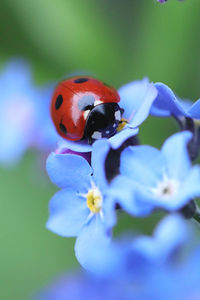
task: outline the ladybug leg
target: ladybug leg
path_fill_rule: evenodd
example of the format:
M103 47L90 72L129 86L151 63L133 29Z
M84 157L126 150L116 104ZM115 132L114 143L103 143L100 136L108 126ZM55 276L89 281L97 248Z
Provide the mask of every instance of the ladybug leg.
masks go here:
M124 110L124 109L120 107L121 116L122 114L123 116Z

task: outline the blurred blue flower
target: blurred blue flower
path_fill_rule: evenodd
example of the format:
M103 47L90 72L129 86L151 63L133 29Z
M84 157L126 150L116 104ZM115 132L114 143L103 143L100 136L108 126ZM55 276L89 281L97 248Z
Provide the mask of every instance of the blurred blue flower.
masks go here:
M198 249L197 253L191 253L188 259L184 259L181 264L178 265L174 264L171 268L166 266L157 268L156 264L150 273L143 273L143 278L133 278L128 273L114 278L107 278L107 280L98 279L90 277L85 274L72 274L64 275L44 289L33 299L42 300L81 300L85 299L90 300L130 300L134 299L141 300L189 300L187 299L196 300L200 299L200 288L199 283L200 273L199 269L200 265L200 249Z
M111 185L111 189L112 197L115 197L122 208L131 214L141 216L149 214L156 208L161 208L170 211L175 211L180 209L190 202L190 200L200 195L200 170L199 166L192 167L187 150L187 145L192 136L190 132L187 131L175 134L166 140L161 150L160 151L150 146L130 146L122 152L120 168L121 175L117 176L113 181Z
M159 265L164 264L168 265L175 260L175 256L179 260L179 256L181 251L181 247L182 247L192 239L192 231L191 229L183 218L183 217L177 214L172 214L165 217L159 222L154 231L153 236L140 236L134 239L131 245L131 249L133 252L133 256L136 251L147 260Z
M110 241L110 229L115 223L113 202L107 202L108 185L104 173L104 164L109 148L99 142L94 143L92 154L92 158L91 167L88 163L82 156L71 154L59 154L51 153L47 160L47 171L51 179L61 190L54 195L50 202L50 215L47 224L48 229L62 236L69 237L77 237L75 247L76 256L80 263L87 269L97 268L101 268L101 265L93 265L94 262L92 249L98 245L106 248Z
M58 278L51 284L45 289L36 297L33 299L42 300L81 300L85 299L86 300L100 300L104 299L115 300L120 300L120 299L112 286L110 282L102 281L89 276L84 273L78 272L76 273L63 275Z
M183 217L177 214L172 214L163 218L156 227L152 236L146 236L138 235L133 238L131 237L115 240L109 246L108 251L104 252L100 249L96 247L94 250L99 256L104 267L103 275L113 277L119 276L124 274L128 274L134 278L143 278L144 274L142 273L152 273L154 268L164 266L168 267L175 262L179 263L183 247L191 241L193 241L194 237L192 230ZM110 260L111 256L115 258L115 260Z
M144 78L143 80L131 82L123 86L118 90L120 98L119 106L124 110L123 115L122 121L118 129L118 131L115 135L108 139L110 144L113 149L119 148L124 141L138 133L138 126L148 117L152 104L155 99L157 95L157 91L153 84L149 82L148 78ZM83 141L79 142L75 142L66 140L60 143L60 148L67 148L79 152L87 152L92 151L92 146L87 143Z
M35 121L35 133L33 141L33 147L37 149L42 152L48 153L56 148L59 141L62 141L62 139L58 134L55 129L51 118L50 111L50 104L54 88L54 84L47 84L49 85L42 86L39 88L37 88L38 92L37 107L37 115Z
M144 285L139 287L139 290L135 281L131 282L129 278L120 278L113 280L109 278L105 280L100 278L95 278L82 273L78 273L76 274L68 274L64 275L51 284L42 291L35 297L32 299L39 300L84 300L82 299L91 300L121 300L142 299L147 300L147 298L144 298L144 292L146 295L146 291L144 289Z
M67 275L61 277L48 287L42 291L36 299L41 300L80 300L84 299L91 300L95 299L124 300L136 299L149 300L161 300L159 299L170 300L197 299L200 294L199 279L200 272L199 270L200 254L199 247L191 251L187 254L182 255L187 247L188 242L191 232L187 226L187 222L177 215L171 215L166 217L158 224L153 237L138 237L132 241L128 240L125 244L122 240L118 242L118 246L121 250L121 252L117 262L119 267L117 271L110 273L105 270L103 277L90 276L89 274L83 273ZM103 254L108 263L107 266L108 271L110 267L107 257L111 258L113 247L110 254L108 251ZM99 259L95 262L99 265ZM97 244L96 248L100 252ZM197 298L190 298L196 296Z
M8 63L0 75L1 103L1 108L0 117L1 121L0 128L1 141L0 154L0 164L11 165L18 161L29 147L35 147L40 150L49 150L52 145L56 146L56 141L58 137L50 121L49 107L50 95L53 87L48 87L36 88L33 83L30 66L22 60L13 60Z

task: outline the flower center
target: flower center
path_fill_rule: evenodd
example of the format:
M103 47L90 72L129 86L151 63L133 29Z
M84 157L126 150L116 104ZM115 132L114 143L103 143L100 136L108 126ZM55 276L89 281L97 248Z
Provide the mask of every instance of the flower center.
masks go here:
M152 189L152 191L155 195L156 197L160 198L167 199L173 196L178 192L179 186L179 182L177 180L173 179L168 179L170 178L165 177L163 181L158 183L157 187Z
M118 125L117 130L117 132L119 132L128 124L128 120L124 118L122 118Z
M100 211L102 207L102 196L99 190L95 186L95 188L90 189L87 194L86 199L87 197L87 205L90 210L92 213L96 213L100 212Z

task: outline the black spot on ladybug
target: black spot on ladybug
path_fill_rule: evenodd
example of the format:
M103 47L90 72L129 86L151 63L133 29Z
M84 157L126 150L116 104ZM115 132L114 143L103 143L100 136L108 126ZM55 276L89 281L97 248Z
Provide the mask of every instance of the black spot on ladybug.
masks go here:
M74 80L74 83L83 83L88 81L88 78L78 78Z
M81 111L90 110L94 107L95 97L92 95L86 95L80 98L78 103L78 107Z
M59 125L60 130L65 134L67 134L67 130L65 126L61 123Z
M59 95L58 96L56 100L55 105L56 110L58 110L61 106L63 102L63 98L61 94Z

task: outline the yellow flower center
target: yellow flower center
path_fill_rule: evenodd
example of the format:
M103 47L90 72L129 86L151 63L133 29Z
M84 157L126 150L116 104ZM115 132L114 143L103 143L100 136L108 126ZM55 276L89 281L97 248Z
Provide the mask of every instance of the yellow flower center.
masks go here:
M87 205L90 210L92 213L96 213L100 212L100 211L102 207L102 196L100 192L97 188L93 188L89 190L86 197L87 199Z
M117 130L117 132L119 132L128 124L128 120L124 118L122 118L118 125Z

